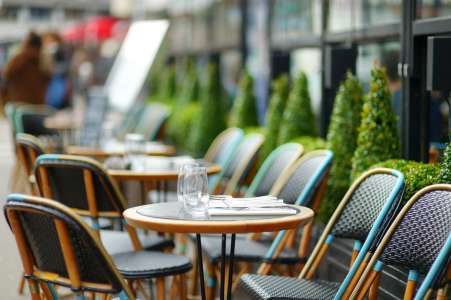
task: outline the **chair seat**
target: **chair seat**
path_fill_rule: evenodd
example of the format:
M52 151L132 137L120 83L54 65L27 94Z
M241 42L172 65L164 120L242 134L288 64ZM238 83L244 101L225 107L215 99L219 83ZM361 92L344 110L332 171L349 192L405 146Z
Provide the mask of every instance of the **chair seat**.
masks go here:
M111 228L112 226L112 221L111 219L103 218L99 218L98 221L98 225L100 229L104 229ZM89 217L82 217L82 218L91 228L93 227L93 223L91 218Z
M112 256L114 262L119 271L124 277L129 279L148 278L161 277L182 274L187 272L193 267L188 257L154 251L136 251L134 252L119 253Z
M245 238L237 238L235 244L235 250L234 257L236 261L256 262L267 261L264 258L269 249L271 244L252 240ZM221 237L217 236L207 236L202 239L202 247L207 257L215 264L221 259ZM286 264L296 264L304 261L304 258L300 258L297 254L297 252L291 249L285 249L276 260L271 260L271 262ZM230 253L230 237L227 237L226 253L228 257Z
M127 232L108 230L100 230L101 239L102 243L109 254L111 255L123 252L128 252L134 250L129 234ZM161 250L165 248L169 248L174 247L174 242L170 239L160 236L154 233L150 233L148 234L138 234L138 236L144 249L149 250Z
M246 274L241 277L240 287L251 299L278 300L285 300L289 299L296 300L322 300L333 299L339 288L339 283L320 280L305 280L292 277L270 276Z

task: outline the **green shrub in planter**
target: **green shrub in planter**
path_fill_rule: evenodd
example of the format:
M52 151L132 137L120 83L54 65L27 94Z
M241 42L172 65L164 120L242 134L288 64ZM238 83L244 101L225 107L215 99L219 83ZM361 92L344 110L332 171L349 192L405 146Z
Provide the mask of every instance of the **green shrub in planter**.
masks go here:
M244 132L245 135L250 134L256 133L261 134L265 136L266 134L265 128L261 126L257 126L253 127L249 127L243 128Z
M188 128L183 125L188 120L187 117L193 115L193 107L199 108L199 105L195 106L190 105L198 101L199 95L199 82L196 71L190 63L187 68L181 92L177 98L171 115L167 123L167 135L172 142L179 148L186 149L186 145L189 135L188 136L190 127Z
M268 109L266 115L266 122L265 126L266 138L261 150L259 160L261 163L268 156L270 152L276 148L278 144L278 140L280 124L283 116L284 109L285 109L289 91L289 81L287 75L281 75L278 79L274 80L272 89L272 95L270 100Z
M439 178L441 183L446 183L451 184L451 143L449 143L445 149L443 155L443 157L441 163L441 169Z
M357 147L353 157L351 178L354 180L363 172L376 163L387 160L394 159L399 157L400 148L397 127L397 120L392 108L391 101L391 94L388 89L386 71L382 68L374 68L371 72L371 77L370 90L364 101L361 119L357 141Z
M242 128L259 125L258 124L256 103L256 99L254 95L254 82L252 76L248 72L244 72L240 80L239 86L239 90L236 98L233 104L229 121L229 126Z
M334 153L334 158L330 172L325 196L321 203L319 215L321 221L326 223L334 211L348 189L351 183L350 179L352 164L352 156L355 150L357 143L358 128L360 124L361 118L363 91L360 82L350 73L348 73L345 81L341 84L335 99L327 139L328 148Z
M161 75L161 80L159 80L160 86L159 88L158 86L158 100L162 102L172 102L176 95L177 84L176 77L176 72L175 67L172 63L171 65L165 67L165 68Z
M176 113L176 118L171 117L168 130L170 130L170 137L173 142L177 147L183 151L190 152L190 148L189 137L193 127L194 122L199 118L200 110L200 102L194 102L184 106L182 110L181 110Z
M310 95L308 89L308 80L305 73L301 72L296 80L290 93L288 99L283 115L282 121L280 127L280 131L278 139L278 144L283 144L288 142L294 138L300 136L316 136L317 132L315 122L315 117L312 110Z
M223 99L223 94L218 69L216 65L210 64L207 69L207 79L205 85L201 91L200 98L200 111L198 117L193 125L193 129L190 134L191 150L193 155L197 157L202 157L216 136L226 128L226 108Z
M440 166L432 164L427 164L414 161L398 160L387 160L389 161L382 162L375 165L372 167L383 167L388 168L395 169L403 173L405 177L405 181L406 185L402 201L404 203L413 196L416 192L425 187L429 185L435 184L440 182L439 176L440 170Z
M297 143L302 145L305 153L308 152L316 150L325 149L327 148L327 144L325 140L321 138L317 137L305 136L301 136L293 139L288 142L290 142Z

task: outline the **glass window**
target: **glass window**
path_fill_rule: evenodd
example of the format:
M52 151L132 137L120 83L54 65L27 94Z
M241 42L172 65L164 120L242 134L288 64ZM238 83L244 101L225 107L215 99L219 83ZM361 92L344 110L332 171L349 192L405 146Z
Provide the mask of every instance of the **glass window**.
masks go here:
M238 46L240 38L241 14L239 4L237 0L231 1L225 1L217 3L214 7L212 20L213 22L213 28L214 33L212 37L215 47L225 47Z
M399 23L401 19L401 0L330 0L329 9L329 14L327 18L328 24L328 31L335 32L362 28L377 25Z
M321 27L321 1L309 0L275 0L273 8L272 25L272 40L274 43L283 42L289 42L294 41L301 36L312 33L319 34Z
M321 53L320 49L312 48L302 49L296 50L291 53L291 68L290 72L292 78L296 78L301 71L305 72L308 78L309 84L309 90L311 98L312 106L314 112L316 116L320 116L319 115L321 100Z
M386 43L369 44L358 46L358 53L356 69L357 76L362 83L366 93L369 89L369 85L371 77L371 69L375 66L382 66L386 68L388 80L389 88L392 94L392 102L393 108L398 117L398 128L400 128L401 104L401 81L398 75L397 70L400 52L400 42L384 42Z
M451 1L449 0L417 0L418 10L418 17L421 18L430 18L446 16L450 16L451 14Z

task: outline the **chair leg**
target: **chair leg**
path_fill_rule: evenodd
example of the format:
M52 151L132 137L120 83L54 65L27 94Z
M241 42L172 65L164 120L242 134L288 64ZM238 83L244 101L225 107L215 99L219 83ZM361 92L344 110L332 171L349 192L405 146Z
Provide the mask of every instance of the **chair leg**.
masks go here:
M24 273L22 271L22 275L19 283L18 292L19 295L23 295L23 294L25 283Z
M371 300L377 300L378 291L380 280L381 273L378 273L373 283L370 288L369 293L368 299Z
M161 277L156 279L157 295L157 300L165 300L165 278L163 277Z
M214 300L216 295L216 285L218 276L217 275L218 271L217 266L212 264L210 260L206 257L204 264L206 267L208 276L206 288L206 298L209 300Z
M197 296L198 294L198 280L199 272L197 258L198 260L197 255L194 255L192 259L192 264L193 266L191 274L191 284L189 294L192 296Z
M186 276L185 274L181 274L180 276L179 274L179 299L182 300L186 300L187 298L186 278Z
M30 289L31 299L34 300L40 300L42 299L40 294L40 290L39 286L36 281L30 279L26 281L28 281L29 291Z

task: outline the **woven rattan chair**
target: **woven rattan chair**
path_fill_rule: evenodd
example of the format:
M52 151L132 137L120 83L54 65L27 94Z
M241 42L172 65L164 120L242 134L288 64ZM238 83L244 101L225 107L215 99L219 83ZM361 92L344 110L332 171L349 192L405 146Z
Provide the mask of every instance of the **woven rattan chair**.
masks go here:
M301 158L281 175L269 194L280 197L286 203L307 206L317 210L321 198L327 182L327 175L332 159L332 153L329 151L314 151ZM272 242L257 240L253 234L246 238L240 238L236 240L235 249L235 261L248 263L265 262L261 267L261 273L269 273L273 265L287 265L290 270L304 262L309 248L309 244L313 222L303 228L302 240L296 241L296 231L282 231L277 234ZM203 248L207 262L209 278L209 287L210 295L213 296L218 269L218 265L222 259L221 254L221 237L207 237L203 239ZM240 273L249 272L251 265L247 263ZM238 275L235 282L238 283L239 277Z
M25 133L30 134L36 136L54 136L59 134L55 130L49 129L44 126L44 119L56 113L53 109L47 106L43 105L21 105L16 108L14 115L14 124L16 133Z
M158 250L169 249L173 247L173 241L160 236L155 233L139 234L123 220L122 214L126 207L125 201L116 185L99 163L91 159L75 156L47 154L39 157L36 163L35 176L41 195L58 201L71 208L80 215L91 218L92 227L99 236L108 253L113 256L116 265L123 276L128 279L144 279L184 274L191 269L191 263L186 257L167 254L159 252L150 252L141 250ZM98 221L100 217L107 218L115 218L122 221L127 232L108 230L100 230ZM183 279L179 282L185 283Z
M258 152L264 141L264 136L260 134L252 134L245 136L233 152L227 166L222 171L212 190L213 190L215 194L226 194L230 195L236 193L241 185L244 181L253 167L257 160L256 159Z
M39 193L35 184L34 173L34 167L37 157L45 153L44 147L39 140L39 139L32 135L23 133L19 133L16 137L16 150L19 162L25 171L26 176L29 180L30 186L31 191L33 195L38 195Z
M248 197L267 195L270 193L271 189L277 180L301 155L303 151L303 147L300 145L295 143L283 144L277 148L267 157L258 171L246 193L247 198ZM193 283L191 291L191 294L197 294L197 284ZM202 238L203 240L214 239L218 238L218 235L210 235L212 236ZM197 264L194 264L194 278L197 278ZM248 236L238 235L237 239L245 238ZM209 286L212 287L214 282L210 281ZM207 261L207 265L215 265L215 263L209 264ZM217 249L221 249L219 245ZM198 259L195 256L194 259ZM219 244L220 246L220 239Z
M340 283L312 279L319 265L325 256L334 238L343 238L355 240L352 256L351 267L346 278L341 285L344 289L355 284L354 280L361 274L360 266L364 266L367 261L367 255L374 242L377 241L387 224L398 209L404 186L404 178L402 174L395 170L379 168L366 172L355 181L342 200L332 216L300 274L299 278L276 276L256 275L247 274L242 276L241 285L246 294L253 299L332 299L337 293L340 287Z
M168 108L164 105L160 103L150 103L145 106L143 111L136 126L133 130L133 133L137 133L142 135L145 140L151 141L156 140L159 134L163 127L164 123L170 115Z
M9 196L4 209L6 218L16 239L30 293L33 300L47 299L58 299L52 285L58 285L70 288L80 299L84 299L84 293L115 294L121 293L124 299L135 299L124 279L115 267L111 258L107 253L92 230L71 210L58 202L38 197L15 194ZM41 292L46 296L43 298Z
M441 270L440 266L446 266L449 261L449 241L451 237L451 185L433 185L425 188L416 193L404 206L391 225L376 249L351 295L351 299L364 299L369 291L369 299L377 299L377 287L382 269L389 264L409 269L409 274L404 295L405 300L414 299L428 299L432 293L430 279L436 277ZM425 275L429 272L429 276L425 285L416 294L416 288L420 275ZM447 299L442 290L438 299Z

